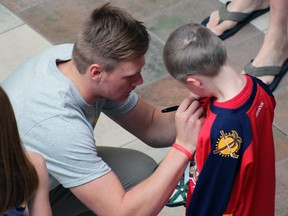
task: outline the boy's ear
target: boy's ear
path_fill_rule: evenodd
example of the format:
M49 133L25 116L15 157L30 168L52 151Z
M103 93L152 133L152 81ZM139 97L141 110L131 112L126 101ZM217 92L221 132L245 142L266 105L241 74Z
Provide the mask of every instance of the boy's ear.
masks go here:
M103 69L101 65L97 64L93 64L89 66L88 71L90 75L90 77L93 78L91 79L95 81L100 80L101 77L103 73Z
M186 81L186 82L188 85L192 85L200 87L202 85L200 80L196 77L192 76L187 76Z

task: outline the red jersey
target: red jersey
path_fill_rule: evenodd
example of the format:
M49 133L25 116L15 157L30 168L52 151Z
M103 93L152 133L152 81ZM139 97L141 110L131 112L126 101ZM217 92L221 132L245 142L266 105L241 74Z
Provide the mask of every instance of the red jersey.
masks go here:
M191 161L189 186L188 190L186 215L193 216L210 216L217 215L250 216L254 215L269 216L274 215L275 201L275 158L272 126L276 101L266 85L256 78L246 75L247 83L243 90L234 98L226 102L220 103L215 101L211 98L207 108L207 115L204 125L199 134L197 150L194 156L194 161Z

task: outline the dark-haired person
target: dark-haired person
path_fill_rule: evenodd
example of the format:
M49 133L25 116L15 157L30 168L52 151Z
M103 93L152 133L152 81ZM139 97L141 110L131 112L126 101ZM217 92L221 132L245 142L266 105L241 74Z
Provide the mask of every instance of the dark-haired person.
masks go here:
M49 199L49 187L48 176L45 161L38 153L32 152L25 152L22 145L19 135L17 125L12 106L7 95L4 90L0 87L0 204L0 215L11 216L21 215L28 211L31 216L37 216L39 215L48 216L52 215Z
M154 107L144 101L135 94L133 90L143 82L141 71L145 63L145 54L149 45L149 35L143 23L135 19L125 11L110 4L106 4L94 10L84 23L74 44L65 44L52 47L30 60L4 81L3 85L11 99L19 125L21 137L26 148L41 153L45 158L50 176L50 200L52 207L53 215L105 215L121 216L136 215L157 215L164 206L172 193L188 163L190 155L195 151L198 132L202 125L203 120L202 115L203 110L197 101L192 98L186 98L176 112L161 114L161 107ZM101 111L107 115L124 128L152 147L165 147L170 146L175 142L183 148L171 148L158 168L153 172L157 165L153 159L141 152L129 149L95 146L94 129Z

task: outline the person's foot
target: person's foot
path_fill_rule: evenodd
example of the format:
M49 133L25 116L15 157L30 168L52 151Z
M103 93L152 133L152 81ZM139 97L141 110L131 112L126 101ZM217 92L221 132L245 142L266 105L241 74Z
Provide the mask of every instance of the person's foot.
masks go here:
M234 0L228 4L226 9L230 12L237 12L250 13L256 10L260 10L269 7L269 1L267 0L262 1L248 0L247 1L243 0L237 1L238 0ZM222 21L219 25L219 12L218 10L211 13L209 21L206 26L214 33L219 36L223 34L226 30L231 29L237 25L237 22L229 20Z
M260 50L255 58L252 63L252 65L256 67L273 66L282 66L288 57L288 33L284 35L275 35L275 31L270 30L272 31L267 32L265 36L263 44ZM270 76L263 76L257 77L260 79L265 83L269 85L274 80L274 76L272 75Z

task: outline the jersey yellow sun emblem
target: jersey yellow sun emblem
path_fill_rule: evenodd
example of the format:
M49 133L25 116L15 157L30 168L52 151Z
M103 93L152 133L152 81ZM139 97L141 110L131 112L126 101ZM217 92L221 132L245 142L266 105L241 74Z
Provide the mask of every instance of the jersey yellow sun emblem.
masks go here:
M220 132L221 136L219 137L217 142L216 145L216 149L212 152L215 154L219 154L225 157L229 157L236 158L236 159L240 156L236 154L240 148L241 147L242 139L239 137L237 132L233 130L229 133L224 133L224 131L222 129Z

